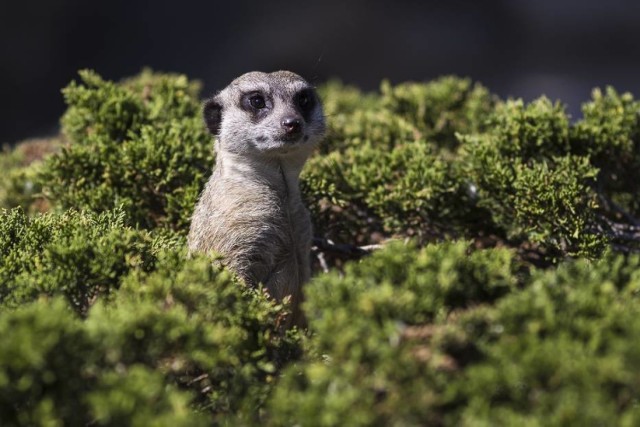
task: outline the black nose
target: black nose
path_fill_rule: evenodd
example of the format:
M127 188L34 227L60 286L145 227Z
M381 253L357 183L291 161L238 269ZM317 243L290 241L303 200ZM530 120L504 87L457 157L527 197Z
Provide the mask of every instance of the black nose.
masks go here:
M302 127L300 119L295 117L285 117L281 122L282 127L284 128L287 135L295 135L300 133Z

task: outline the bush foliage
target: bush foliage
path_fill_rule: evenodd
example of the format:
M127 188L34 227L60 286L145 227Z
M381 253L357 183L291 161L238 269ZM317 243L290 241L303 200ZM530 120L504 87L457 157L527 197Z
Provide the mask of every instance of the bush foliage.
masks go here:
M157 75L145 70L137 79L126 81L120 85L104 80L93 71L81 71L81 83L73 82L62 91L69 108L62 119L62 133L70 143L58 154L50 157L37 180L42 185L44 194L62 209L72 208L99 211L121 206L133 223L146 228L161 226L183 228L188 225L189 218L199 192L213 161L211 143L200 118L200 105L197 97L199 85L180 75Z
M331 269L328 275L319 271L305 289L308 330L284 330L289 307L273 302L262 289L248 288L230 272L205 257L187 258L184 238L195 201L214 163L213 144L200 119L199 85L184 76L147 71L121 82L110 82L88 70L62 91L68 107L62 119L62 134L51 141L30 141L0 155L6 178L0 182L0 346L0 425L550 425L639 424L640 348L635 339L640 332L640 204L640 102L611 88L595 89L579 120L570 119L563 105L543 97L533 101L502 100L471 80L448 76L428 83L381 84L380 92L367 93L333 80L319 88L329 125L326 138L303 171L302 186L318 237L356 246L382 242L383 248L363 259L350 261L334 253L321 253Z
M72 212L27 218L19 209L2 214L2 262L0 266L2 309L0 316L0 334L6 338L0 352L0 412L4 424L83 424L95 422L106 425L190 423L207 419L202 413L209 412L213 420L233 415L242 410L248 420L256 416L255 409L261 404L285 361L292 360L300 353L300 337L293 331L283 335L280 325L287 313L286 307L274 303L260 289L248 289L228 272L212 266L210 260L201 258L187 260L183 240L177 235L160 234L156 236L123 225L123 211L98 215ZM189 404L200 411L189 410Z

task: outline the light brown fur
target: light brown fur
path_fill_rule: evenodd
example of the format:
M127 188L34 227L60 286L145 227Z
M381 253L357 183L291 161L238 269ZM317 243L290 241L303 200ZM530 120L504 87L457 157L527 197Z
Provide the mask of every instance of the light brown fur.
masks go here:
M302 285L310 279L310 249L312 233L309 213L301 200L298 177L307 158L323 134L325 126L320 102L308 83L295 74L287 72L270 73L250 73L243 75L205 104L205 119L212 132L218 136L216 165L195 209L188 239L189 251L194 252L218 252L224 256L224 262L250 285L264 284L270 295L280 301L290 295L294 316L293 322L300 323L299 305L302 300ZM268 100L264 109L247 108L247 97L256 92ZM287 133L284 121L292 117L301 122L300 136ZM314 97L313 109L300 107L300 91Z

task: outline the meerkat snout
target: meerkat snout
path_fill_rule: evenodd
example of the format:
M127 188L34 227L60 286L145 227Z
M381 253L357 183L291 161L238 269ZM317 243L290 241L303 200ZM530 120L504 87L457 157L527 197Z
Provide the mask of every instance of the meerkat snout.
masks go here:
M201 195L194 212L188 238L189 252L218 252L224 256L225 263L250 285L263 284L271 296L280 301L290 297L293 311L292 322L300 325L302 317L299 307L302 300L302 285L310 279L311 223L309 213L303 204L299 188L299 175L306 160L325 133L325 122L321 103L313 87L297 74L286 71L272 73L250 72L236 79L227 87L205 102L203 110L205 125L216 138L216 162L213 173Z
M285 133L288 138L295 139L299 137L302 132L301 122L300 118L293 116L295 117L286 117L282 120L281 125L285 129Z

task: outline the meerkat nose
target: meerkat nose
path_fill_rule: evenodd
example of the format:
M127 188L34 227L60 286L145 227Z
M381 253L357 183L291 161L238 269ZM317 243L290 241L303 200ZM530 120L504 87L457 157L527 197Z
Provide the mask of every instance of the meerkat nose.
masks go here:
M285 117L281 122L282 127L285 129L286 134L292 136L300 133L302 128L300 119L296 117Z

